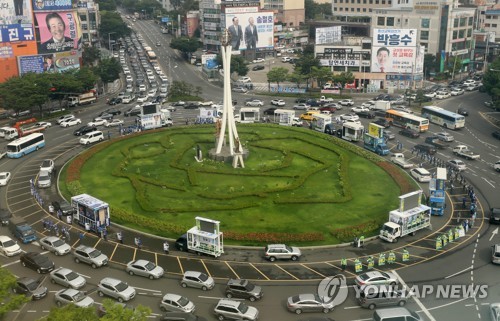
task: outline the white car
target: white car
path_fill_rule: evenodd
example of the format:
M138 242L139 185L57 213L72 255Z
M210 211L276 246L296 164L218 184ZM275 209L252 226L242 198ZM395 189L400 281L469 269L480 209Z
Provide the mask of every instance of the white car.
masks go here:
M445 99L451 97L451 94L447 92L437 92L435 98L440 99Z
M140 103L146 102L149 98L149 96L147 95L140 95L137 99L136 101Z
M107 120L99 118L97 118L93 121L88 123L87 126L92 127L102 126L107 124Z
M146 86L143 84L142 83L139 87L139 92L145 92L146 90Z
M361 107L372 108L375 104L375 102L371 100L368 101L361 104Z
M425 97L434 98L436 97L436 92L428 92L430 93L425 93L424 95Z
M241 87L234 87L232 90L233 92L246 93L249 91L245 88Z
M365 107L355 107L351 108L351 111L355 113L364 112L369 112L369 108Z
M111 120L106 122L105 127L113 127L118 126L124 123L124 121L119 119L113 119Z
M146 69L146 74L149 75L153 75L153 71L149 69L147 71Z
M464 171L466 170L466 166L464 162L458 159L455 159L448 161L448 165L453 168L459 171Z
M57 307L61 307L68 304L73 304L77 307L81 307L85 308L94 305L94 300L86 295L86 292L82 292L78 290L72 289L62 289L55 293L55 300Z
M148 97L154 97L156 95L157 91L157 89L150 89L148 92Z
M288 62L292 59L289 57L282 57L281 61L284 62Z
M131 75L127 75L126 77L126 81L129 82L133 82L133 77Z
M41 122L37 122L35 125L35 126L40 127L50 128L52 125L53 124L49 122L45 122L43 121Z
M359 116L355 114L342 114L344 115L340 115L341 120L346 121L359 121Z
M262 101L258 99L253 99L255 100L247 101L245 104L245 106L258 107L260 107L264 105L263 101Z
M45 171L51 173L53 173L52 172L54 168L54 161L51 159L47 159L43 160L41 165L40 167L40 171Z
M11 173L9 172L0 172L0 186L6 186L9 181L10 181L11 177Z
M213 101L202 101L198 102L199 106L212 106L214 104Z
M285 106L286 104L284 100L278 99L273 99L272 101L271 99L271 104L275 106Z
M10 257L21 253L22 251L19 245L9 237L7 236L1 235L0 238L0 252L2 252L5 256Z
M353 106L354 104L354 102L350 99L342 99L344 100L340 100L338 103L343 106Z
M300 103L295 105L294 104L293 109L298 110L308 110L310 107L310 105L304 103Z
M75 116L70 114L68 115L64 115L59 117L56 121L57 124L61 124L63 122L71 119L75 119Z
M248 83L252 82L251 78L249 77L242 77L238 79L237 82L244 83Z
M132 275L136 275L146 277L150 279L160 279L164 274L164 269L161 267L156 265L152 262L142 259L129 262L126 267L126 272Z
M460 88L453 88L450 92L451 96L456 96L464 94L464 90Z
M81 124L81 120L77 118L73 119L67 120L60 124L61 127L68 127L73 126L79 124Z
M261 63L265 62L265 59L261 58L257 58L253 60L253 63Z
M439 140L447 142L451 142L454 141L454 137L446 132L440 132L435 135Z

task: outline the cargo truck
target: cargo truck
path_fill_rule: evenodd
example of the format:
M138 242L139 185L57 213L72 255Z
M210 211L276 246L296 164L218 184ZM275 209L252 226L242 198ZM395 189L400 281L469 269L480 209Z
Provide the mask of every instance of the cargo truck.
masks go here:
M453 152L455 155L463 157L470 160L479 159L480 157L480 155L473 152L469 150L467 146L463 145L459 145L453 148Z
M224 253L223 246L223 234L219 229L220 222L205 218L200 217L196 217L196 226L193 227L176 240L175 246L177 250L181 251L192 252L200 255L205 254L217 257Z
M398 209L394 210L389 213L389 221L385 223L380 231L379 237L387 242L396 243L400 237L408 235L414 235L419 230L426 228L431 228L430 213L430 207L421 204L422 190L420 190L400 196L400 205Z
M19 239L25 244L30 243L37 240L37 238L36 234L34 230L24 219L16 217L12 217L10 220L9 228L11 231L14 237Z
M341 138L345 140L350 141L356 142L361 140L363 137L364 130L364 126L360 123L359 122L355 122L347 121L342 124L341 134Z
M371 110L384 111L391 109L391 103L390 101L386 101L378 100L373 103L375 104L370 107Z
M365 148L378 154L382 156L389 154L389 150L385 142L384 133L384 127L373 123L369 123L368 132L365 132L363 138Z
M314 114L313 117L311 124L310 122L311 129L331 135L335 134L334 124L333 126L332 118L330 115L320 114Z
M95 103L97 100L96 96L94 92L90 92L82 94L81 94L77 96L72 96L68 97L68 106L73 107L82 105Z
M406 160L404 154L400 153L396 153L391 157L391 161L401 167L405 169L411 168L415 165L411 163L407 161Z

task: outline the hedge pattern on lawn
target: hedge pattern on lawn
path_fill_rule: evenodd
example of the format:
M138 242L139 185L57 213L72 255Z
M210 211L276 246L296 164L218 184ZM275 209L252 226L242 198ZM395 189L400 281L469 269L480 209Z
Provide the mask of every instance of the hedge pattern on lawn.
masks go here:
M404 191L411 189L411 185L401 171L374 153L361 149L350 143L337 138L313 131L307 131L297 128L287 128L286 137L258 129L262 127L276 128L276 125L261 125L256 126L248 125L239 127L240 136L245 138L244 146L252 151L256 148L280 152L282 156L278 161L260 168L256 171L228 168L227 164L223 164L206 159L197 167L185 163L186 154L190 153L196 144L214 145L212 140L206 139L207 131L213 130L213 126L189 126L173 129L149 131L145 135L161 131L162 136L146 145L143 140L136 143L127 136L99 144L77 156L67 167L66 186L72 196L85 192L79 181L81 169L88 160L114 143L126 139L130 140L119 150L124 159L112 170L112 175L128 179L136 192L136 200L144 211L166 213L179 213L193 211L192 206L186 202L185 206L156 206L148 193L148 186L186 193L190 187L199 186L202 175L228 175L242 177L288 178L287 186L269 187L252 190L234 189L227 193L222 193L210 189L197 192L197 198L222 201L209 209L213 211L236 210L257 206L255 200L241 201L242 197L267 198L277 192L292 191L302 186L311 176L333 168L338 179L337 192L329 197L314 200L314 203L337 203L346 202L353 198L348 174L350 159L349 152L370 160L384 169ZM173 223L167 223L161 219L133 214L130 210L114 206L112 210L115 221L143 227L160 235L185 233L189 226L184 226ZM133 161L157 157L173 151L174 155L170 156L169 167L186 173L188 184L162 180L145 173L138 168L134 171L129 169ZM225 240L257 242L311 242L324 240L323 233L281 233L266 232L242 233L224 230ZM329 230L331 234L340 241L352 240L353 236L366 235L378 230L381 222L371 220L353 227ZM283 170L291 168L297 155L316 165L298 174L286 174ZM290 139L301 141L308 148L278 150L272 143L280 139L285 142ZM273 199L274 204L311 204L311 199L293 195ZM197 135L197 140L182 147L175 143L179 135ZM137 133L133 136L138 136L145 133ZM238 198L238 202L229 202Z

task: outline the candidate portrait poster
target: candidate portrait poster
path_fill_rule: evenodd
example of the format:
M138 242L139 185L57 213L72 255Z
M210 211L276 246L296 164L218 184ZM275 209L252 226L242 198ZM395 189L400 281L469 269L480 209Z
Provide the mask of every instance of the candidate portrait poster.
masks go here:
M271 11L266 11L258 12L258 7L238 7L234 8L225 8L225 25L231 36L231 44L233 50L246 50L253 49L257 50L262 49L270 49L274 48L274 13Z
M31 4L30 0L0 0L0 43L23 41L30 41L35 40L34 33L32 15Z
M56 72L55 65L54 56L51 54L46 54L44 55L38 55L20 56L18 57L19 75L21 76L28 73L39 73L52 72Z
M35 15L39 30L39 34L38 53L52 53L68 51L78 49L81 44L81 31L78 17L71 11L57 12L37 12Z
M417 29L374 29L373 34L372 46L371 67L372 72L394 73L403 74L410 74L414 72L416 63L417 47L416 43L417 33Z

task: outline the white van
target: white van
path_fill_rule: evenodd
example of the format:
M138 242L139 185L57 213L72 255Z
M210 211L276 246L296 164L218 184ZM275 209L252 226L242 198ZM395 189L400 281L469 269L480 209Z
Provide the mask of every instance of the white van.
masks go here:
M80 144L86 145L104 140L104 134L100 131L93 131L81 137L80 142Z
M431 173L425 169L423 168L415 168L410 171L410 172L413 177L419 182L430 182L431 178Z
M8 129L10 129L10 127L4 127L0 128L0 137L5 137L5 131Z
M492 246L492 263L495 264L500 264L500 244L495 244L497 245Z
M393 308L379 309L374 312L373 317L373 321L398 321L402 320L409 321L420 321L422 320L419 315L415 312L402 307L396 307L398 308Z

